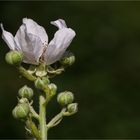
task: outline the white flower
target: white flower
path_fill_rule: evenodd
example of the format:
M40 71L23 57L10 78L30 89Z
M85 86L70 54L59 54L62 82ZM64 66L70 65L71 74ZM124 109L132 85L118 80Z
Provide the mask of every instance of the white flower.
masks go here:
M72 40L75 36L75 31L70 28L67 28L65 21L61 19L51 22L51 24L52 24L59 28L58 29L54 35L54 38L48 44L48 36L44 28L31 19L25 18L23 18L23 23L20 27L15 36L15 37L9 32L5 31L3 25L1 24L2 33L2 37L3 39L11 50L16 50L23 53L24 57L23 62L31 64L39 64L39 61L41 57L47 65L51 64L59 60L62 56L70 44Z

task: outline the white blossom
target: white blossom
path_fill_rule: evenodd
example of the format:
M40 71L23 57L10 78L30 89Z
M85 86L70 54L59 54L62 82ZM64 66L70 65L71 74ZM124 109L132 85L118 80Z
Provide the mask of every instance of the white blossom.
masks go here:
M49 65L59 60L62 56L70 44L72 40L75 36L75 31L70 28L68 28L64 20L60 19L57 20L50 23L52 24L58 28L58 31L54 34L54 38L48 43L48 36L44 28L31 19L25 18L23 18L22 24L18 30L15 36L14 36L9 32L7 32L4 28L2 24L1 25L2 33L2 37L10 49L11 50L16 50L23 53L24 57L23 62L31 64L35 64L35 65L39 64L40 57L42 59L43 59L46 64Z

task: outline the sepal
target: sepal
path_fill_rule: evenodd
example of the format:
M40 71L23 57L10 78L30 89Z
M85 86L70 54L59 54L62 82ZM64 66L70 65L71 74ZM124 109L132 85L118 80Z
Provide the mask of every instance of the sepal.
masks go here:
M45 76L47 74L46 65L43 63L41 63L37 68L35 74L37 75L35 76L41 77Z
M36 71L36 65L30 65L28 70L27 70L29 74L34 74Z

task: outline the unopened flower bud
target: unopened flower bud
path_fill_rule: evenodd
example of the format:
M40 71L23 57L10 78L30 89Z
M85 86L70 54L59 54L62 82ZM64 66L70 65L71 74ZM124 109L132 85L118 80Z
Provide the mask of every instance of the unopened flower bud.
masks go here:
M48 78L49 77L42 77L42 81L43 81L45 85L50 83L50 82Z
M67 91L59 93L57 97L57 101L60 105L64 106L69 104L73 102L74 98L74 97L73 93L69 91Z
M69 52L66 52L60 61L61 64L64 65L71 66L75 61L75 55L74 57L73 53Z
M22 63L23 57L22 53L21 53L17 51L11 51L7 53L5 57L6 62L11 65L17 65L15 66L20 65L21 61Z
M78 110L78 104L76 103L72 103L68 105L67 109L70 114L75 114Z
M27 103L22 103L24 104L19 104L13 109L12 113L14 118L19 119L25 119L28 115L30 111L30 109Z
M45 82L45 81L39 78L37 78L35 82L35 86L36 88L41 90L44 89L46 83Z
M27 98L27 99L31 100L33 96L33 92L32 88L29 87L25 85L24 87L23 85L23 87L19 89L18 93L19 97L23 98Z
M51 96L55 95L57 90L57 86L54 84L52 83L47 86L50 88L51 92Z

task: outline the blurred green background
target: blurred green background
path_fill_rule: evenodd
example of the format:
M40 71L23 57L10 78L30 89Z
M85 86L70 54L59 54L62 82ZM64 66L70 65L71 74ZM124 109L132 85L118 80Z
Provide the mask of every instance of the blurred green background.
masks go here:
M53 1L47 2L0 2L0 20L4 25L5 29L15 34L20 25L24 16L33 19L45 28L49 36L50 40L57 29L49 23L59 18L65 19L67 25L76 31L77 35L69 48L76 56L76 63L63 74L53 79L53 82L58 85L59 91L70 90L74 92L76 100L79 104L79 112L74 116L65 118L60 125L49 132L49 138L128 138L140 138L140 59L140 2L77 2L57 2ZM8 65L4 60L5 53L9 50L4 41L0 38L0 138L25 138L25 131L22 123L14 119L11 114L11 111L17 102L17 90L27 82L24 78L19 78L19 74L17 73L16 69ZM50 103L48 112L49 118L58 112L59 112L60 108L56 106L56 101L55 99ZM32 84L28 82L28 86L32 86ZM38 105L39 104L35 104L37 109Z

